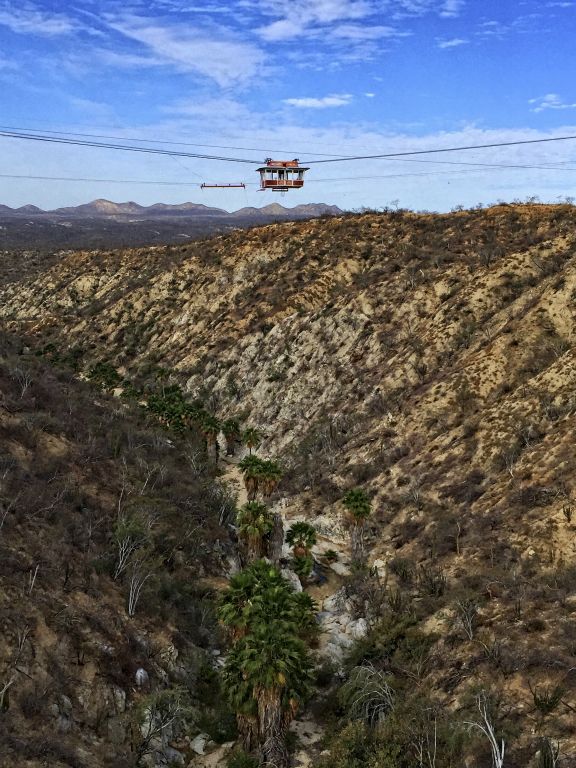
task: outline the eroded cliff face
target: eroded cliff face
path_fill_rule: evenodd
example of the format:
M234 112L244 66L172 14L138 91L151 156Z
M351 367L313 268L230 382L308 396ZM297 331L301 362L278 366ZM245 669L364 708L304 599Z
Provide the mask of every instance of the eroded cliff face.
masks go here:
M317 520L327 529L342 522L341 495L353 485L370 491L376 511L366 533L371 562L390 585L431 604L421 626L435 635L435 662L422 675L456 705L474 685L498 685L520 713L534 707L528 683L572 686L569 629L575 607L573 501L576 479L574 450L576 364L573 341L576 306L576 213L573 207L525 205L439 215L396 213L355 215L303 223L274 225L177 248L67 253L31 278L11 276L3 291L2 320L35 347L79 348L85 367L104 359L137 381L156 365L168 370L221 417L238 416L265 432L264 454L282 457L288 472L279 492L286 515ZM471 589L478 598L482 645L458 632L457 600ZM447 581L442 595L426 594L426 575L433 572ZM565 714L556 715L568 747L575 736Z

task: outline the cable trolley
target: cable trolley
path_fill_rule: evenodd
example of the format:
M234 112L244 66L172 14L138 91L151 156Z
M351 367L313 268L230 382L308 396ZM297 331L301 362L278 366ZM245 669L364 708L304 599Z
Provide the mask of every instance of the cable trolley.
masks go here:
M292 189L298 189L304 187L304 174L310 168L300 166L298 159L284 161L274 160L270 158L266 158L265 165L256 170L260 175L260 191L265 191L267 190L285 192Z

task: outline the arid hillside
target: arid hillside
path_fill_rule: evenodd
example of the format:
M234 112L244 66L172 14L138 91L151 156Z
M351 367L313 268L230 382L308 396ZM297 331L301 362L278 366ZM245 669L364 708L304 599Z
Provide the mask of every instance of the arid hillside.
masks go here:
M306 518L326 533L342 528L342 494L354 487L368 492L374 509L364 532L371 571L348 575L343 585L370 629L354 649L351 664L371 663L394 677L396 689L433 702L460 723L474 718L476 696L490 696L493 724L507 740L506 768L555 765L542 761L544 737L560 744L560 767L576 766L576 646L573 635L576 606L576 455L573 448L576 419L576 208L568 205L505 205L442 215L388 211L273 225L181 246L68 253L30 269L7 256L1 270L1 320L33 350L55 362L72 356L81 371L106 362L138 386L159 366L220 417L247 420L265 434L263 453L283 457L286 472L276 498L285 515ZM342 703L323 706L333 731L346 734L331 745L330 765L404 768L428 763L389 761L377 736L342 726ZM487 741L480 734L477 746L463 757L430 766L487 768L492 765ZM369 745L360 762L352 762L352 743Z
M192 737L203 729L225 736L232 714L218 710L212 651L219 640L211 589L198 580L221 574L231 547L224 526L235 504L203 464L201 440L190 431L185 438L166 433L151 416L76 379L70 370L52 368L2 333L0 345L0 767L94 768L132 766L158 749L156 726L150 727L147 712L157 712L172 724L166 735L164 755L188 753L191 743L182 738L182 721Z

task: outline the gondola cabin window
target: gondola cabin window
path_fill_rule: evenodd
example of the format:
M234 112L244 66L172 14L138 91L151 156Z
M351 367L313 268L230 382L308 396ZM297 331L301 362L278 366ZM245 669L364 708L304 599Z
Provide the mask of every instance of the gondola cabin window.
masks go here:
M260 189L284 192L293 189L303 188L304 183L304 172L310 169L299 166L299 161L296 159L288 161L278 161L268 158L265 165L257 169L260 175Z

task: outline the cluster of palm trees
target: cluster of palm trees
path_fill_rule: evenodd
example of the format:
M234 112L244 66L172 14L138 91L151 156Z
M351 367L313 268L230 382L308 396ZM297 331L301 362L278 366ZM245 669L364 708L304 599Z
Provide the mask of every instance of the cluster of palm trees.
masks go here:
M279 463L275 461L262 459L251 453L241 460L238 465L242 473L249 500L254 500L259 493L264 497L269 497L276 489L282 477L282 469Z
M193 426L200 431L204 439L208 456L213 458L217 462L219 456L220 446L218 440L221 431L224 435L226 446L226 455L231 456L235 455L237 445L243 444L248 448L250 453L261 444L262 434L256 429L252 427L242 430L238 419L231 418L221 421L213 414L206 410L201 401L197 400L190 402L186 400L185 394L179 385L162 385L161 390L149 394L146 401L146 408L157 417L163 425L180 434Z
M223 674L224 687L237 715L238 728L244 749L248 752L258 752L263 765L278 768L286 768L288 761L286 738L289 725L312 689L313 667L307 644L316 631L316 607L308 594L304 592L296 593L277 568L266 560L256 560L234 577L220 599L219 619L229 632L232 643Z
M261 458L252 453L252 449L259 446L261 439L260 433L253 429L249 429L244 433L249 439L244 441L250 452L238 464L242 473L248 498L248 502L238 511L237 522L240 537L245 545L248 563L265 556L273 560L278 560L283 540L283 528L280 516L272 511L264 502L276 489L282 477L282 468L277 461ZM278 536L271 535L276 530Z
M224 687L237 716L239 733L245 750L259 755L261 764L276 768L285 768L288 764L286 737L289 725L311 689L312 666L307 643L317 634L316 605L307 593L295 591L274 562L278 561L284 536L281 518L265 502L279 485L283 470L277 461L259 458L252 451L260 445L261 435L255 430L246 430L244 440L249 452L239 463L249 500L237 513L237 523L240 539L244 545L247 567L232 578L220 601L218 617L229 633L232 645L223 674ZM308 556L315 539L314 529L306 523L293 525L288 540L297 556ZM274 542L274 530L279 527L279 542Z
M243 476L248 500L236 514L239 536L244 545L246 568L232 577L219 602L219 619L229 634L231 646L223 673L223 686L236 714L242 746L247 752L258 755L260 764L272 768L287 768L289 762L286 744L286 737L290 723L311 691L313 667L308 646L318 632L315 604L307 592L297 592L277 567L279 552L273 553L272 534L280 521L280 546L284 538L281 519L265 502L279 485L283 471L277 461L261 458L252 452L261 444L261 434L250 428L242 433L237 422L228 420L222 427L225 437L236 441L241 434L249 452L238 464ZM285 537L292 549L294 570L304 584L313 568L312 548L317 542L316 530L309 522L301 521L292 524ZM371 509L369 498L361 489L353 489L345 495L343 502L354 528L360 530Z
M237 521L241 539L245 542L249 566L232 578L219 603L219 618L229 635L232 645L223 674L223 684L237 717L238 728L244 750L259 755L261 765L271 768L286 768L289 762L286 741L289 725L312 690L313 667L309 652L309 644L317 634L316 606L307 592L296 592L276 566L266 559L266 538L274 527L274 515L264 502L256 499L259 492L264 496L268 491L266 472L274 468L275 483L278 479L279 465L274 462L261 460L251 453L240 462L250 499L238 513ZM303 520L292 524L286 535L286 541L292 547L294 569L304 583L313 566L312 547L316 544L317 536L314 526ZM363 545L361 533L372 508L371 501L365 491L356 488L348 491L342 499L352 531L352 541L356 559L363 553L358 550L358 540Z
M187 428L193 425L199 425L204 419L208 415L201 402L195 401L191 403L187 401L181 388L176 385L163 386L161 390L148 394L146 401L146 409L154 414L163 425L178 433L182 433Z

